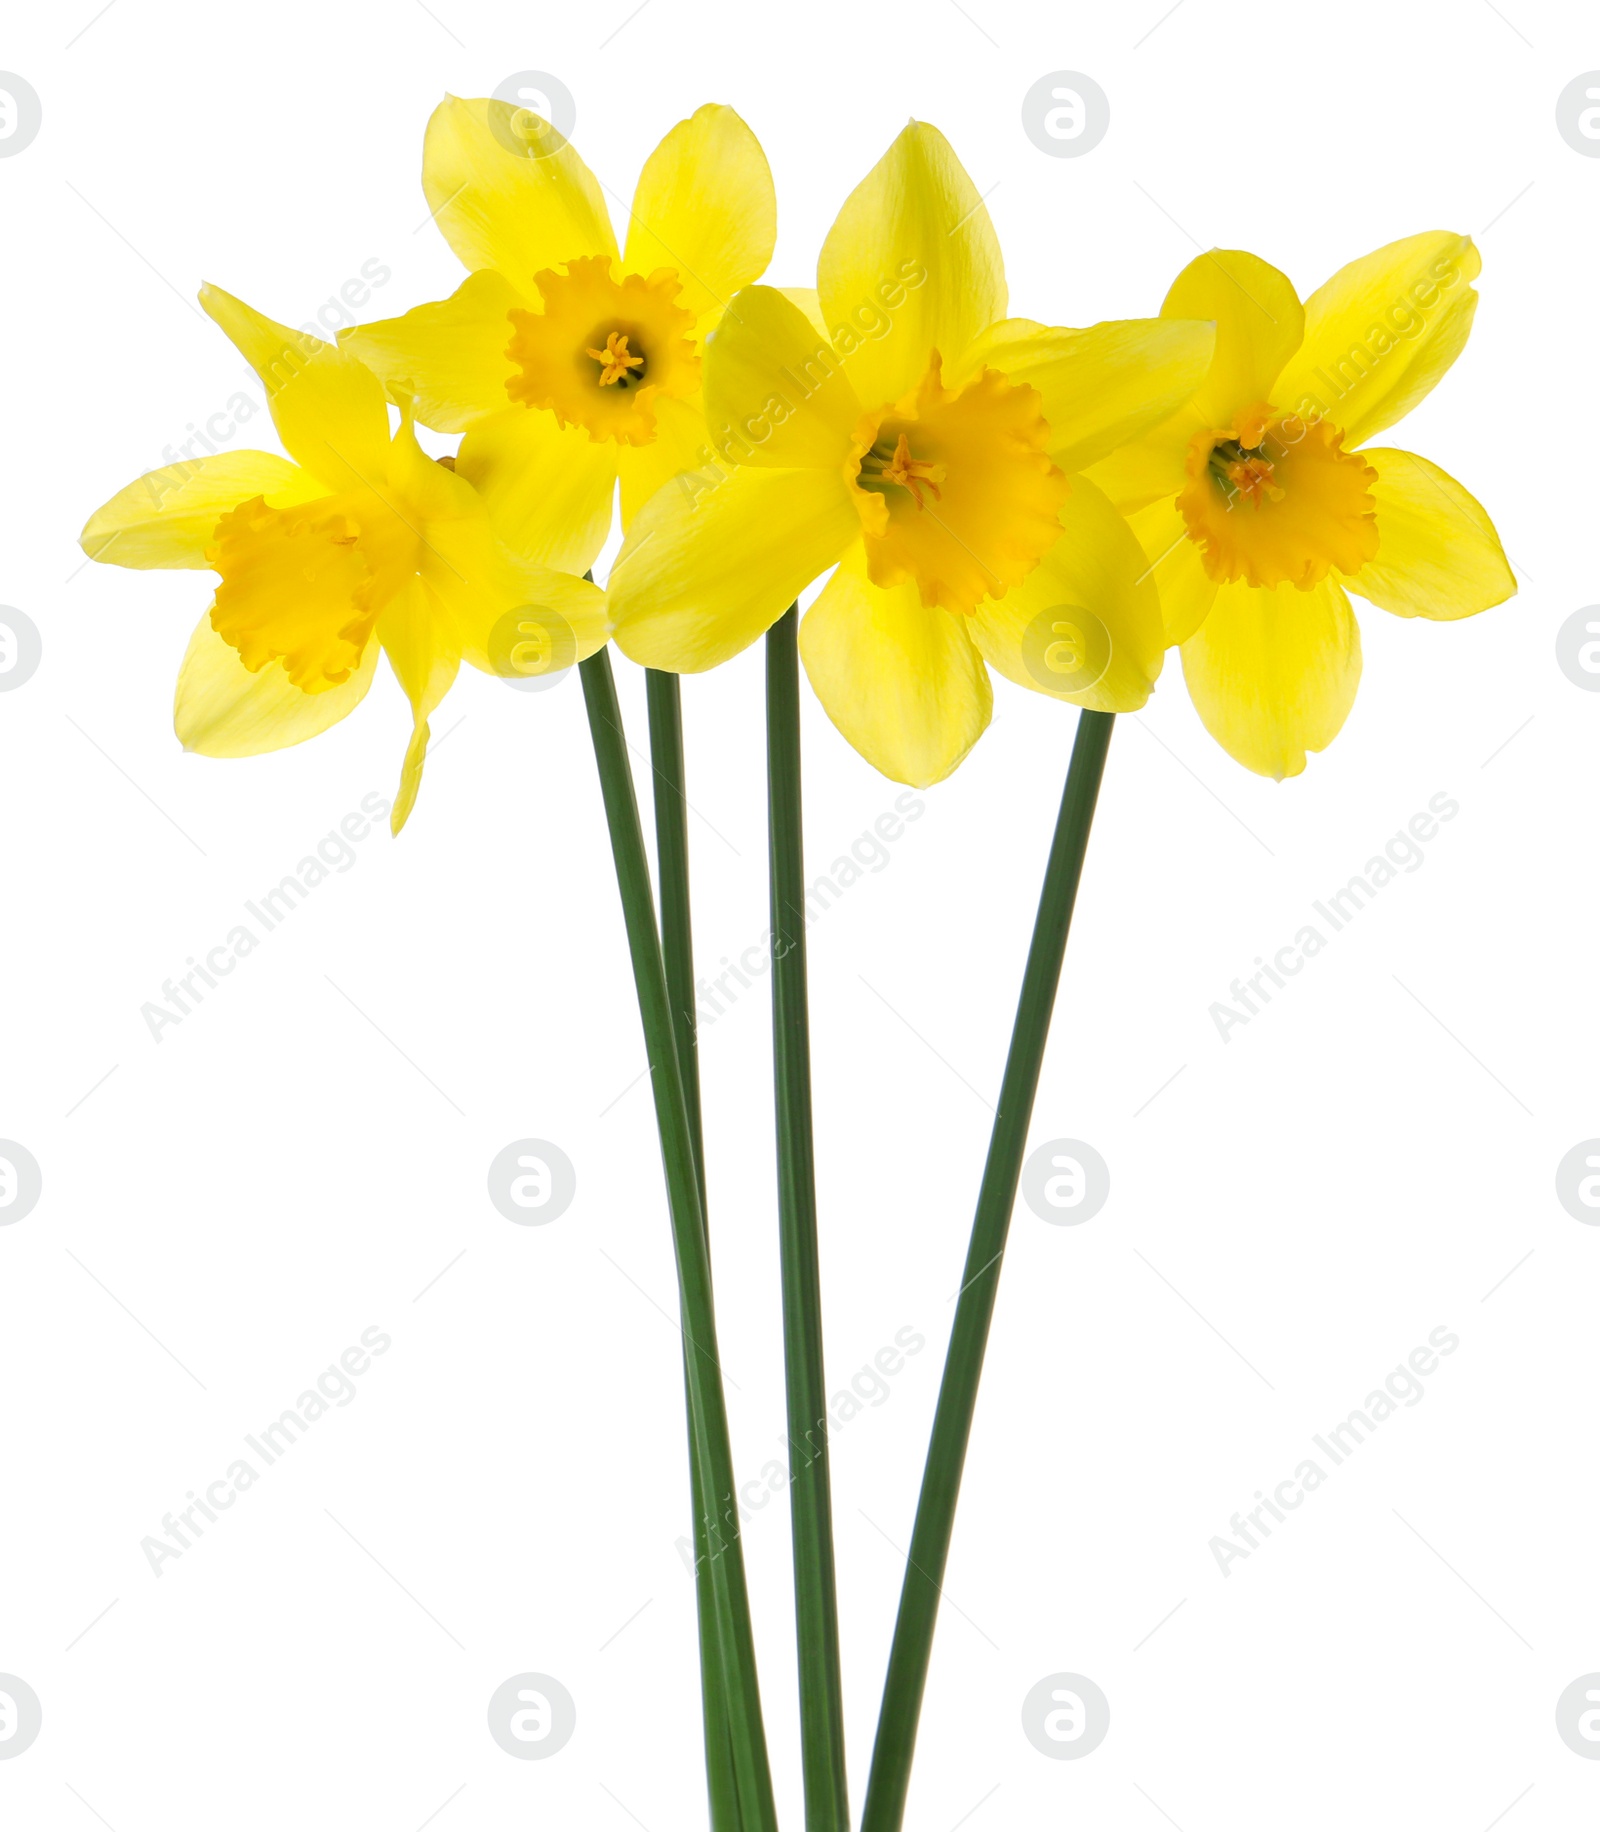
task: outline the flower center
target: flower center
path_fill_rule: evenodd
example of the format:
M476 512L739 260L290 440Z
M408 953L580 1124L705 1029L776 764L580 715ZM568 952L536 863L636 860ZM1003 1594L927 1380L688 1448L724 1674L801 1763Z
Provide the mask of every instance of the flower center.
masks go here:
M589 348L586 353L602 365L600 383L602 387L620 383L625 387L643 379L642 375L635 377L630 372L634 369L643 370L645 362L644 356L630 354L628 348L629 334L613 331L608 334L604 349Z
M844 470L863 528L869 575L880 587L916 581L923 604L962 613L1022 582L1059 536L1058 514L1068 492L1067 480L1046 455L1049 433L1037 391L986 369L959 391L943 387L941 359L936 351L920 384L900 400L861 416Z
M1285 493L1274 481L1274 464L1258 450L1243 449L1237 440L1228 440L1214 447L1208 461L1208 468L1222 483L1225 494L1232 492L1241 493L1252 503L1258 505L1263 501L1281 501Z
M564 271L544 270L535 276L544 310L511 309L512 338L505 354L519 371L505 382L511 401L554 412L562 424L584 427L592 441L642 445L655 440L657 398L692 396L699 387L700 367L691 314L676 304L682 282L674 269L661 267L649 275L617 274L609 257L591 255L568 263Z
M909 434L902 430L892 451L887 450L887 439L881 439L861 457L858 480L865 480L868 488L873 478L909 490L919 511L925 508L924 490L930 491L936 501L942 500L942 489L947 473L944 464L914 458L909 451Z
M360 662L377 617L410 559L411 536L397 517L352 495L326 498L282 510L269 508L262 496L247 501L220 517L205 558L221 575L210 616L214 628L239 654L244 666L254 673L280 659L292 683L311 694L344 682Z
M1190 539L1199 544L1206 573L1220 583L1242 580L1252 586L1273 587L1288 583L1306 591L1334 570L1353 575L1378 552L1378 536L1372 487L1377 475L1361 456L1342 450L1343 431L1324 419L1312 422L1261 403L1238 416L1233 427L1201 431L1192 439L1186 463L1189 481L1176 500Z

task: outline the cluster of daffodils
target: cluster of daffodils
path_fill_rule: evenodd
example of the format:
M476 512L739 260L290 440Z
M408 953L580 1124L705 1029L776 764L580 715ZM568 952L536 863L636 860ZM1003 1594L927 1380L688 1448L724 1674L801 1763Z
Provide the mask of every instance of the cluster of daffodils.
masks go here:
M1023 688L1109 713L1143 706L1174 645L1198 714L1219 743L1252 771L1285 778L1337 735L1354 701L1362 658L1349 592L1400 616L1459 619L1506 600L1516 586L1488 515L1463 485L1421 456L1372 443L1430 391L1466 344L1480 260L1468 238L1437 231L1393 243L1341 269L1303 303L1285 275L1252 254L1215 250L1181 272L1155 317L1070 330L1010 316L1001 253L988 211L944 136L913 122L846 200L819 254L815 289L762 285L777 233L773 180L759 143L732 109L708 105L671 130L643 167L620 252L598 183L570 143L529 112L499 101L449 99L429 121L422 164L429 209L468 275L452 296L320 345L208 285L200 302L261 377L286 455L236 451L138 480L95 512L81 538L91 557L124 566L210 569L217 581L178 674L175 726L187 749L230 758L288 746L326 730L364 699L382 649L414 712L392 823L397 831L414 804L432 715L463 662L504 674L503 630L533 612L560 621L562 663L585 659L610 638L635 661L679 674L711 668L750 645L823 575L800 629L812 689L843 736L885 775L922 788L955 770L991 719L991 669ZM608 540L619 504L624 543L603 591L583 578ZM454 456L428 457L413 429L461 435Z

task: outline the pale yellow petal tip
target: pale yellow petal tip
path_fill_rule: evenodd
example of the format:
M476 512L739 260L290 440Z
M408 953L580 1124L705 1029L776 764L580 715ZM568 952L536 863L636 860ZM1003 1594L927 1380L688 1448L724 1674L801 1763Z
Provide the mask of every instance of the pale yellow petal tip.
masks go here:
M990 726L987 718L982 729L974 735L970 743L934 774L904 774L884 769L880 763L875 766L890 780L903 782L906 786L919 790L928 790L949 779L971 754L977 743Z
M109 563L104 560L107 551L114 543L120 530L114 530L104 535L94 534L95 523L103 511L103 507L94 512L85 524L77 539L77 544L90 561Z
M1281 753L1270 765L1246 755L1213 733L1215 739L1221 749L1236 763L1257 777L1279 785L1302 776L1306 772L1311 755L1319 755L1331 745L1333 738L1322 746L1309 745L1291 756Z
M220 314L227 312L229 308L241 306L243 301L215 283L208 281L202 282L196 293L197 301L214 322L222 323Z
M390 817L391 836L397 838L410 816L419 790L430 735L428 723L423 721L416 724L404 758L400 783Z

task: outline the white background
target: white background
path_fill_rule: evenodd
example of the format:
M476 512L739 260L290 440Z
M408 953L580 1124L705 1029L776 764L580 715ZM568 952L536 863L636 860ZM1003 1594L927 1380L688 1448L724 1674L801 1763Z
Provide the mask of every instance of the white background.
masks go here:
M1016 313L1063 324L1150 313L1197 247L1252 248L1309 290L1346 259L1423 228L1479 235L1482 303L1466 355L1393 439L1443 463L1490 505L1523 586L1513 603L1462 625L1407 624L1360 606L1367 676L1343 736L1282 787L1237 768L1199 727L1175 665L1115 737L1031 1137L1088 1139L1111 1165L1111 1200L1082 1228L1016 1215L931 1675L909 1826L1347 1827L1353 1817L1474 1831L1592 1824L1600 1771L1557 1739L1555 1698L1600 1662L1594 1540L1600 1238L1556 1203L1557 1160L1595 1133L1595 699L1557 670L1555 631L1593 599L1599 167L1557 136L1556 95L1600 59L1592 19L1536 0L1325 7L910 5L588 5L212 3L10 6L0 56L43 97L41 136L0 170L5 255L2 599L42 627L43 667L0 707L7 870L0 1128L41 1160L44 1200L0 1239L4 1590L0 1663L43 1698L44 1734L0 1775L0 1820L20 1828L282 1827L703 1827L679 1352L665 1203L614 884L577 680L538 697L464 674L406 834L377 833L199 1009L155 1044L139 1011L370 792L392 795L410 716L387 672L354 718L300 750L236 764L183 756L170 731L171 684L207 580L82 564L83 519L249 379L191 297L205 277L298 324L374 258L393 272L372 313L445 295L461 277L420 196L420 135L442 91L483 95L516 70L553 71L578 98L577 144L618 201L658 136L704 99L737 105L768 150L781 199L776 281L805 285L835 209L912 113L948 132L997 221ZM909 1325L928 1343L835 1440L852 1798L858 1807L917 1478L1073 714L997 681L995 726L923 816L811 931L820 1226L835 1388ZM738 1467L754 1478L783 1430L765 981L704 1034L712 1225ZM698 954L710 967L766 930L760 648L686 687ZM394 1341L338 1408L158 1579L139 1545L371 1325ZM1223 1043L1207 1008L1441 791L1461 813L1266 1011ZM1440 1324L1461 1347L1269 1542L1223 1577L1207 1545ZM776 1781L787 1826L801 1823L786 1516L780 1499L746 1527ZM820 871L895 800L806 693L808 860ZM488 1695L527 1669L556 1675L577 1699L578 1733L553 1761L513 1762L486 1733ZM556 1140L578 1167L577 1201L550 1227L514 1228L487 1201L488 1161L526 1135ZM1060 1670L1090 1675L1112 1702L1109 1738L1087 1760L1049 1762L1021 1734L1023 1694ZM1111 98L1111 132L1087 157L1047 158L1022 133L1024 92L1059 69L1089 72ZM642 677L618 660L631 736L644 744ZM262 413L230 445L275 443Z

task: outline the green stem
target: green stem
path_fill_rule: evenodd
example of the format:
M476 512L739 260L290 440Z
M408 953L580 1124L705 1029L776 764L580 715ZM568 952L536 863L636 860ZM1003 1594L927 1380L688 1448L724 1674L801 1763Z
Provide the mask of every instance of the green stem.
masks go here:
M861 1832L900 1832L905 1808L917 1727L961 1480L1001 1268L1070 923L1114 718L1087 709L1081 713L1033 933L976 1212L928 1452L884 1690Z
M700 1084L698 1069L686 803L679 678L675 675L649 669L646 674L657 850L661 941L667 988L709 1253ZM712 1832L740 1832L741 1824L726 1699L721 1680L721 1655L711 1568L708 1517L699 1456L691 1435L691 1477L705 1753ZM689 1399L689 1372L685 1365L685 1392Z
M813 1154L802 827L797 608L792 606L767 634L767 708L774 1063L784 1333L806 1832L847 1832L849 1823L827 1437L827 1414Z
M648 668L646 679L657 850L663 960L702 1206L702 1220L706 1218L704 1154L700 1081L698 1067L687 820L680 684L678 675Z
M709 1560L735 1771L749 1832L776 1832L776 1816L762 1719L749 1606L739 1535L730 1439L718 1361L709 1265L691 1126L678 1059L647 858L608 653L604 647L579 665L614 858L650 1071L668 1198L679 1289L690 1404L692 1454L699 1468L703 1495L711 1499L721 1522L707 1524L713 1548Z

